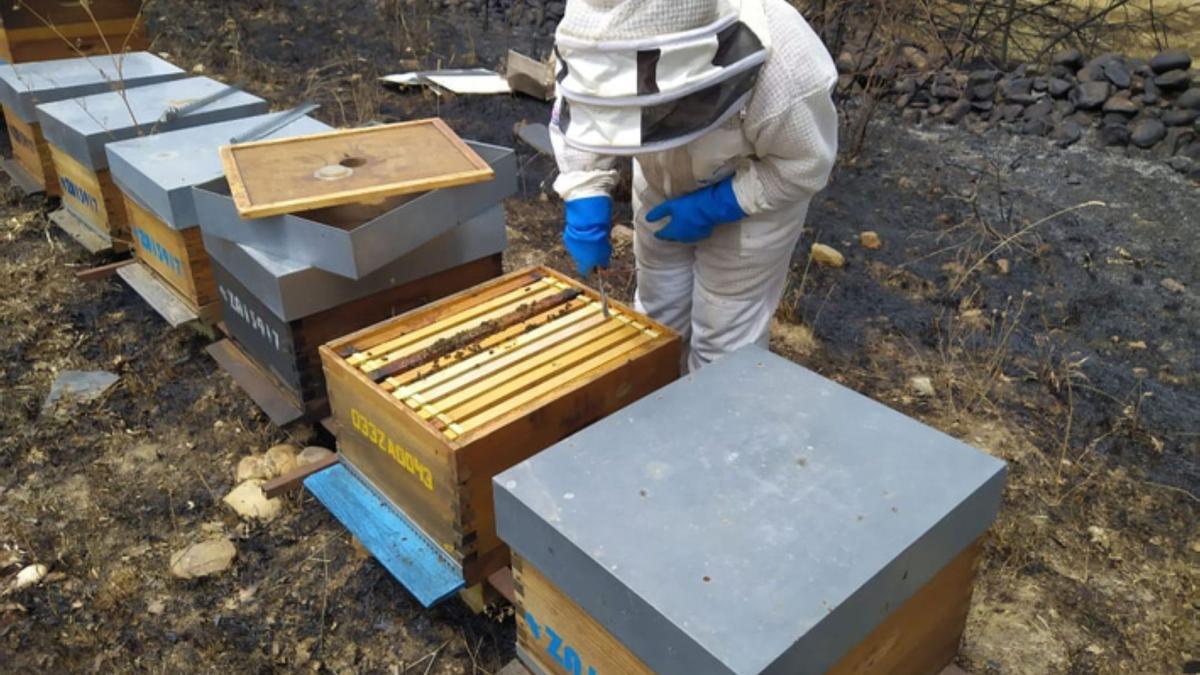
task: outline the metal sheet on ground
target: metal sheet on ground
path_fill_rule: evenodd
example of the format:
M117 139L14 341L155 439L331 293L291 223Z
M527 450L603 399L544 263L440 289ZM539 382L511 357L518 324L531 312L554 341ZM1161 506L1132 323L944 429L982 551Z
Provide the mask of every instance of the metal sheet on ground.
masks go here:
M48 218L51 222L90 252L94 254L107 251L112 249L112 240L108 235L96 231L79 218L63 207L49 214Z
M378 561L427 608L449 597L464 587L461 570L414 528L404 516L341 463L305 479L305 486L372 554Z
M199 316L185 303L143 263L136 263L120 267L116 273L164 319L174 328L200 320Z
M292 401L250 360L232 340L223 339L206 347L206 351L235 381L276 426L283 427L302 418L305 414L299 404Z
M30 195L45 193L45 187L26 170L20 164L17 160L10 158L6 158L0 161L0 167L9 177L12 184L22 190L25 194Z

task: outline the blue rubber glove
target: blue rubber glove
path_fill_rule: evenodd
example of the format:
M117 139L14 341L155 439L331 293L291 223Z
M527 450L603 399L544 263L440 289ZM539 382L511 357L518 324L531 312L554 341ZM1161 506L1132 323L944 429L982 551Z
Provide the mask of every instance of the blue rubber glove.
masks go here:
M567 201L565 207L566 225L563 237L564 245L574 260L580 276L587 279L595 268L608 268L610 261L612 249L610 238L612 223L612 205L611 198L607 196L594 196Z
M733 187L733 178L729 177L716 184L665 202L651 210L647 215L647 221L654 222L670 217L670 222L655 233L657 239L685 243L697 243L711 236L713 229L718 225L744 219L746 215L737 200Z

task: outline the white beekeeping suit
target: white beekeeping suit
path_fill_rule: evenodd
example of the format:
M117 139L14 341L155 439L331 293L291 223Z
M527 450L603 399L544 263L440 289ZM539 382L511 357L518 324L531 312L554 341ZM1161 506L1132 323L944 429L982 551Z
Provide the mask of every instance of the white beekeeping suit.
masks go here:
M730 351L754 342L766 346L770 321L780 301L811 198L826 185L837 151L837 114L830 96L838 74L826 49L799 13L784 0L568 0L556 40L562 72L551 132L560 171L554 187L566 202L569 234L573 206L607 195L616 181L615 156L634 156L635 253L637 258L636 308L679 331L691 347L687 365L694 370ZM666 241L654 234L667 232L658 216L667 211L683 225L689 212L706 226L680 240ZM725 202L709 197L662 212L654 207L716 186L725 189ZM593 220L603 221L602 211L592 210Z

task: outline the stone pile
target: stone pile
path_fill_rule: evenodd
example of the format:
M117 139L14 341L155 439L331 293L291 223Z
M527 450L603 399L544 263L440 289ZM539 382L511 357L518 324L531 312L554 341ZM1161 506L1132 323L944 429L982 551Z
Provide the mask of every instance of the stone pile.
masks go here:
M1097 145L1133 148L1168 162L1176 171L1200 179L1200 73L1193 69L1190 54L1180 50L1165 50L1148 61L1109 52L1088 60L1079 50L1071 49L1056 53L1049 64L1024 64L1007 73L996 69L913 68L896 76L890 93L906 118L918 120L938 119L951 124L964 124L975 127L1000 126L1025 134L1049 137L1064 148L1090 136ZM862 73L861 67L853 68L853 56L841 55L838 67ZM909 55L906 62L919 67L922 61Z

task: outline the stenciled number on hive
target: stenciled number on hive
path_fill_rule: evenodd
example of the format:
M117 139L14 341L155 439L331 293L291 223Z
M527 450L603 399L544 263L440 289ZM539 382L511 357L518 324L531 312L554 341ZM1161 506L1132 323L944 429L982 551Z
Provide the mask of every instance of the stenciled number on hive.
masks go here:
M350 409L351 421L354 428L371 443L381 449L414 476L431 492L434 488L432 471L427 467L414 455L388 437L384 431L368 419L356 409Z
M142 248L153 255L159 260L171 268L177 275L183 275L183 265L181 260L155 239L141 228L134 227L133 230L138 242Z
M60 176L60 183L63 189L64 193L94 211L99 211L98 200L83 188L66 176Z
M526 611L524 618L534 639L540 641L544 632L548 641L545 650L555 661L569 673L576 675L584 675L582 660L573 647L566 645L562 637L548 625L540 624L531 612ZM597 671L589 665L585 675L597 675Z

